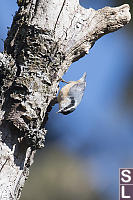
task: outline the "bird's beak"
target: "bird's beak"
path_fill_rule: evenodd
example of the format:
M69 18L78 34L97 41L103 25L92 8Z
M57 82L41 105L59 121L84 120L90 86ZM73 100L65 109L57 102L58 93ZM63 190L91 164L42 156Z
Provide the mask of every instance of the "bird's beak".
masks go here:
M60 109L60 110L55 113L61 113L62 111L62 109Z

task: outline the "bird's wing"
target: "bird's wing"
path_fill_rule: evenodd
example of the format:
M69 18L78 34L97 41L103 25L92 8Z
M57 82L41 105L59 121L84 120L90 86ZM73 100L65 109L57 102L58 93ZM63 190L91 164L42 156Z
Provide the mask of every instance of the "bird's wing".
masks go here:
M86 86L86 82L79 82L77 83L71 87L68 94L70 98L74 100L77 105L79 105L80 101L81 102L84 92Z

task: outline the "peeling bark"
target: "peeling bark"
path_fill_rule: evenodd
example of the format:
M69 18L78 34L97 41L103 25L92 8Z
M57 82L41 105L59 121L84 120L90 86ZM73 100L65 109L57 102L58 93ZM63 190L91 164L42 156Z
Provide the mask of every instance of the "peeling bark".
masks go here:
M7 37L3 54L0 54L0 122L0 146L1 150L0 161L0 200L11 199L19 199L22 187L28 176L29 168L33 161L34 154L37 149L43 147L46 133L45 126L48 117L48 113L52 108L53 101L58 91L59 78L65 73L72 62L76 61L85 55L94 44L97 39L106 34L117 30L129 22L131 17L129 10L129 6L127 4L114 8L106 7L97 11L91 8L90 9L86 9L80 6L78 0L74 0L70 1L66 0L30 0L24 0L22 1L18 0L19 9L14 17L12 25Z

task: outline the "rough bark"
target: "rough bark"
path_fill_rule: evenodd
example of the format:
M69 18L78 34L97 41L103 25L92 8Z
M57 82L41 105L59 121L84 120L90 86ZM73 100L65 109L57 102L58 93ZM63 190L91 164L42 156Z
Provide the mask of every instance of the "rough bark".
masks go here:
M20 6L18 11L14 17L12 25L5 43L5 47L4 52L0 54L0 122L0 146L1 150L0 161L0 200L11 199L19 199L22 187L28 176L29 168L33 161L34 154L37 149L43 147L46 131L44 128L47 120L48 114L52 107L53 100L58 91L59 78L65 73L72 62L76 61L85 55L93 45L97 39L103 35L117 30L129 22L131 18L128 5L127 4L114 8L106 7L97 11L91 8L90 9L86 9L80 6L78 0L23 0L17 2Z

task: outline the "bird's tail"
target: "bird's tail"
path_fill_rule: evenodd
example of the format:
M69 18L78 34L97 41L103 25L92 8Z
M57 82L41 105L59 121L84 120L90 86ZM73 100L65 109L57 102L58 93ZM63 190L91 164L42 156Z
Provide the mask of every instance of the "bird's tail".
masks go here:
M80 81L85 81L87 73L85 72L81 78L80 77Z

